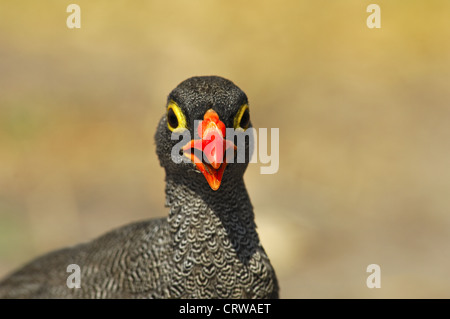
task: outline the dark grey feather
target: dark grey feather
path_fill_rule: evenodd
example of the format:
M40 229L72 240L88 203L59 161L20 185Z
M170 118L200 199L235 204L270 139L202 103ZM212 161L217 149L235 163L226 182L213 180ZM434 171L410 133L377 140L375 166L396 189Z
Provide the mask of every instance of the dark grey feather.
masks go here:
M166 204L169 208L169 214L167 218L138 222L110 232L92 242L53 252L35 260L0 282L0 297L5 298L278 298L278 285L274 270L259 240L254 219L253 209L243 181L243 175L248 163L230 163L225 170L222 184L217 191L213 191L192 163L175 164L170 157L170 151L177 141L171 141L165 115L159 123L155 137L158 157L166 172ZM228 80L218 77L195 77L182 82L169 96L168 101L175 101L186 114L190 132L194 135L193 120L201 120L206 110L213 108L228 127L233 127L233 119L240 106L248 101L245 93ZM81 288L68 288L66 281L69 274L66 270L69 264L78 264L81 270Z

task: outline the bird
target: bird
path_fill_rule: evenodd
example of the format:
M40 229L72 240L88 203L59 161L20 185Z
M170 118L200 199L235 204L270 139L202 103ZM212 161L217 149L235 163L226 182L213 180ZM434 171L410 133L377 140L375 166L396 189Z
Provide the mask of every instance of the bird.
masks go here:
M279 298L279 286L275 271L260 241L256 228L254 212L243 178L252 152L252 146L248 137L252 134L248 99L245 93L231 81L219 76L195 76L182 81L168 96L164 114L158 123L155 137L156 151L160 164L165 170L165 203L169 216L136 222L111 231L89 242L51 252L30 262L0 282L0 298L64 298L97 299L122 298L187 299L218 298L272 299ZM79 286L69 285L71 273L67 270L69 265L76 265L79 269ZM238 160L239 153L244 155Z

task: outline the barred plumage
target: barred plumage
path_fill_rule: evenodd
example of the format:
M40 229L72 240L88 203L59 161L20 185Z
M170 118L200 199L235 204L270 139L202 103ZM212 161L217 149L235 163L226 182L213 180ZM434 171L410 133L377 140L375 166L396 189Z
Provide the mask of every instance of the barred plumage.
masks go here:
M219 189L213 190L192 163L174 163L170 157L170 151L176 141L171 140L166 118L162 117L156 135L157 151L161 164L166 169L166 204L169 208L169 217L135 223L113 231L89 243L53 252L30 263L0 283L0 297L7 298L278 298L278 285L275 273L265 252L260 243L254 220L253 209L244 184L243 175L248 163L235 163L227 165ZM190 125L188 129L194 134L193 120L202 118L208 109L213 108L228 127L233 125L233 118L240 106L248 102L245 94L230 81L217 77L195 77L182 82L169 96L169 101L176 101L183 110ZM68 275L66 271L68 264L78 264L81 270L81 288L69 289L65 283ZM247 142L246 151L250 151Z

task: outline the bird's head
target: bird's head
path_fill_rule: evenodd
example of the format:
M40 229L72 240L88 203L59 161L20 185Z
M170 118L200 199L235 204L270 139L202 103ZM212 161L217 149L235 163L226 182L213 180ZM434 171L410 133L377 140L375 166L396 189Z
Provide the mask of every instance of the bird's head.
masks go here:
M166 169L166 178L192 186L202 187L209 186L214 191L218 190L223 182L227 181L232 183L242 178L251 156L251 149L252 131L247 129L251 126L247 97L245 93L230 81L216 76L205 76L203 77L192 77L179 84L168 96L165 113L159 123L155 137L158 155L161 165Z

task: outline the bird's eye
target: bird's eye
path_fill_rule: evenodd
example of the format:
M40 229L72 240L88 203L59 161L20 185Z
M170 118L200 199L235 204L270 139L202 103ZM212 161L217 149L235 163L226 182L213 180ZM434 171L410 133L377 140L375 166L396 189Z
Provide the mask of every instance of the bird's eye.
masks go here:
M179 129L187 128L185 116L180 108L175 102L171 101L168 106L167 109L167 122L169 130L172 131Z
M175 128L178 127L178 120L172 108L169 108L168 112L167 113L167 117L168 123L171 127Z
M250 119L249 108L247 104L244 104L240 109L236 115L234 121L234 129L241 128L245 131L248 127L250 122Z

